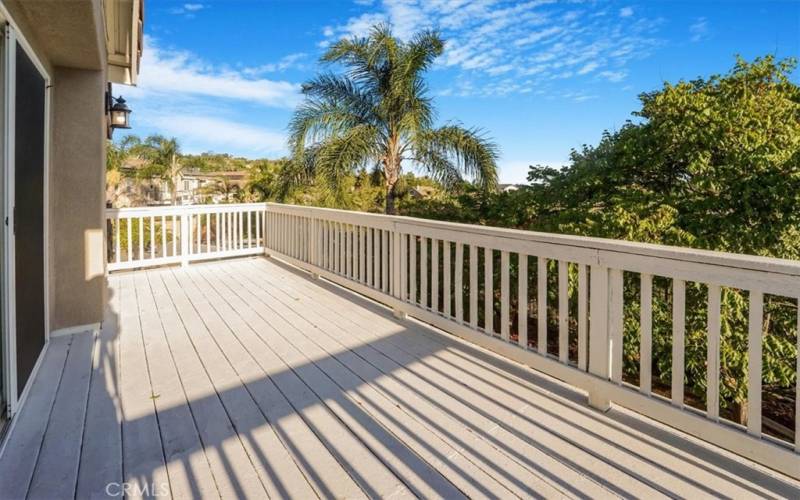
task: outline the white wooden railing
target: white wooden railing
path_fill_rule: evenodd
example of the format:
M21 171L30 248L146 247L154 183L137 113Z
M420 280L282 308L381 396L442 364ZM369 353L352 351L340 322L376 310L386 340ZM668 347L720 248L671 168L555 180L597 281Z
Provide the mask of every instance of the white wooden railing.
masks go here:
M263 226L264 204L204 205L106 209L107 249L107 267L109 271L147 267L179 263L185 265L193 261L251 255L264 254Z
M796 417L793 442L777 439L762 432L762 376L747 376L749 414L746 427L720 417L721 289L726 286L743 292L750 302L747 341L748 373L762 373L763 314L765 293L787 298L793 305L800 295L800 262L592 238L576 237L271 203L266 205L267 253L389 305L401 316L408 314L588 391L589 403L604 410L611 401L800 479L800 434ZM687 281L707 286L707 395L707 409L701 411L685 403L685 333ZM654 277L670 280L672 311L671 387L655 392L651 375ZM624 272L639 276L639 385L623 381ZM570 324L577 324L577 352L570 353ZM556 289L557 302L548 308L548 290ZM535 338L528 338L529 324L534 319ZM548 331L548 312L558 325ZM512 304L517 308L516 318L511 317ZM796 416L800 409L795 389ZM800 358L791 361L800 368ZM796 325L800 332L800 313Z
M267 253L392 307L398 316L410 315L585 390L592 405L604 410L613 402L800 479L800 420L795 416L794 438L779 440L762 432L762 376L747 377L747 426L737 424L720 415L721 298L723 287L738 290L749 302L746 350L749 374L762 372L765 294L785 298L794 310L799 332L800 318L795 305L800 293L800 262L593 238L577 237L318 208L264 203L257 204L107 209L109 271ZM706 295L706 410L688 405L685 392L687 285L703 284ZM656 388L653 375L654 292L663 293L666 279L671 306L671 385ZM638 283L638 382L623 377L625 279ZM800 415L799 389L795 388L795 415ZM789 361L800 369L800 356Z

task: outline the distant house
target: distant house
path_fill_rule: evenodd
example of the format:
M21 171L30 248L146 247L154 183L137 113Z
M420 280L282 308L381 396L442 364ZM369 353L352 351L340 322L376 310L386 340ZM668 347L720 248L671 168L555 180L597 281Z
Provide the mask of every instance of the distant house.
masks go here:
M438 191L435 187L431 186L418 185L409 189L409 195L416 199L427 199L433 197Z
M499 184L498 187L501 192L511 192L519 190L520 188L525 186L522 184Z
M245 188L249 179L249 171L214 171L208 172L196 170L187 170L182 173L176 186L178 197L182 205L202 203L219 203L232 201L237 193Z
M180 205L229 202L236 199L236 195L246 187L249 179L249 171L203 171L196 169L187 169L180 173L176 182L176 197ZM117 186L108 186L107 199L115 207L171 205L172 194L169 182L158 177L146 178L137 175L137 171L145 167L144 160L133 158L126 161L122 168L122 175Z

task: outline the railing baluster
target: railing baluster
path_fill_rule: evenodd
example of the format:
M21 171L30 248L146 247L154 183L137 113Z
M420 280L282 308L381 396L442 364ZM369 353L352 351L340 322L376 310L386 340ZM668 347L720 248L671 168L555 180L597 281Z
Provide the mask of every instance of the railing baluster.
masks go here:
M566 364L569 360L569 337L568 322L569 318L568 309L568 262L559 259L558 264L558 284L559 310L558 314L559 326L559 360Z
M116 218L114 226L115 230L115 262L120 264L121 260L121 248L120 250L121 242L121 234L120 236L121 228L121 218Z
M185 258L193 254L193 234L194 218L191 213L185 213L182 223L185 222L186 228L186 234L185 232L187 247L186 245L187 253L183 254Z
M365 284L366 280L366 232L367 228L363 226L359 226L359 281Z
M221 251L221 246L220 223L220 216L219 212L215 212L215 229L214 233L215 235L215 239L216 251Z
M484 250L484 329L490 336L494 334L494 305L493 262L493 250L486 246Z
M544 257L538 256L537 259L537 349L540 354L547 355L547 265L547 261Z
M352 233L350 225L345 225L344 228L345 257L345 276L352 278Z
M762 357L763 323L763 293L759 290L751 290L749 304L748 337L748 383L747 402L748 406L747 423L747 430L749 434L760 437L762 428Z
M439 305L439 241L438 239L431 239L431 309L438 313L440 312Z
M639 276L641 281L640 288L640 329L641 333L640 344L640 392L646 395L650 395L652 390L652 275L643 273Z
M800 452L800 295L797 299L796 318L797 323L796 326L797 349L796 370L795 395L795 433L794 448L795 452Z
M523 348L527 349L528 345L528 255L520 253L518 256L518 345Z
M509 296L510 278L509 276L510 258L508 251L501 251L501 262L500 266L501 275L500 292L501 300L500 333L502 339L508 341L510 338L509 318L510 302Z
M390 293L388 278L389 265L388 236L388 230L381 230L381 289L386 293Z
M685 341L685 280L673 279L673 301L672 328L673 332L672 347L672 382L671 386L672 404L679 407L683 407L684 403L684 383L685 365L684 361Z
M707 417L716 421L719 419L719 382L720 360L720 337L721 323L720 319L721 309L721 290L719 285L708 284L708 293L707 328L708 332L707 355Z
M451 243L446 240L442 242L443 262L443 312L445 316L450 317L451 315L452 290L451 261Z
M464 319L463 302L464 294L463 285L464 245L460 242L455 243L455 284L454 284L456 320L459 323L463 323Z
M177 230L178 224L176 215L172 214L172 253L173 257L177 255L177 241L178 235Z
M417 236L414 234L409 234L409 299L413 304L418 304L417 295L417 287L418 279L417 272L418 268L417 263L418 246L417 241Z
M326 221L325 225L326 227L326 245L327 249L326 262L327 262L326 267L330 272L335 272L335 244L334 223L331 221Z
M609 335L611 346L611 380L619 384L622 384L623 346L623 294L624 278L623 271L619 269L611 269L609 272L609 286L610 290L609 301L609 314L608 319L609 331Z
M401 300L408 300L408 235L405 233L396 233L394 237L399 237L400 259L400 267L398 275L399 279L399 292Z
M578 301L577 305L578 327L578 369L585 371L588 369L588 290L589 285L588 281L588 268L586 264L579 264L578 269Z
M196 219L196 224L193 225L196 226L196 248L195 253L200 254L202 253L202 213L198 212L192 219Z
M247 234L247 246L248 248L252 248L252 236L251 238L252 232L251 212L249 209L246 214Z
M334 268L334 272L340 273L341 267L341 255L340 246L341 242L340 237L340 227L339 223L333 223L333 242Z
M237 232L238 242L237 249L241 250L245 248L245 237L244 218L244 213L241 211L237 211ZM294 225L295 231L297 230L297 225ZM295 243L298 238L294 238ZM295 258L297 255L295 251Z
M133 219L130 217L126 219L127 239L127 261L134 261L133 255L132 246L132 231Z
M374 253L373 228L367 228L367 232L366 236L367 242L367 247L366 249L367 253L366 260L367 282L368 286L374 287L374 271L375 267L374 260Z
M140 216L138 219L139 224L138 225L138 245L139 249L137 257L137 260L144 260L145 256L144 255L144 241L145 235L144 218Z
M150 216L150 243L151 257L153 260L156 256L156 251L155 228L155 216Z
M161 220L161 248L162 252L161 257L167 257L167 239L166 218L163 214L160 218Z
M346 261L347 256L346 245L347 245L346 238L346 226L343 222L338 225L338 231L337 236L339 240L339 273L345 276L347 268Z
M428 238L423 236L420 239L420 303L423 308L428 308Z
M478 326L478 254L477 256L478 249L477 245L471 244L469 248L469 305L470 317L469 321L472 328L477 330Z

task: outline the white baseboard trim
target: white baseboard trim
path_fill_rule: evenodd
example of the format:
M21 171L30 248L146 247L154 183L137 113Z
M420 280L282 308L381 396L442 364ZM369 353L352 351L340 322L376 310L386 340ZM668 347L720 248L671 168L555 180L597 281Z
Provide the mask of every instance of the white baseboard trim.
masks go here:
M51 338L55 337L72 335L77 333L92 332L93 334L97 334L101 327L101 322L80 325L58 329L50 332L50 336Z

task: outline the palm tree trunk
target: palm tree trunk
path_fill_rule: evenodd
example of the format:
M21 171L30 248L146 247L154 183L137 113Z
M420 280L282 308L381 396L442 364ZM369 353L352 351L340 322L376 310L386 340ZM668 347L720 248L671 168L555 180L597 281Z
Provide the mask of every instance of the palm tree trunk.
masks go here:
M385 214L390 215L396 215L396 193L395 189L396 185L395 183L389 184L387 183L386 203L385 210Z

